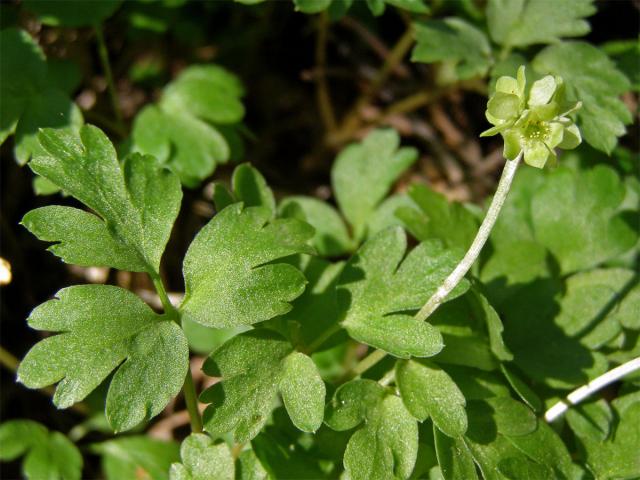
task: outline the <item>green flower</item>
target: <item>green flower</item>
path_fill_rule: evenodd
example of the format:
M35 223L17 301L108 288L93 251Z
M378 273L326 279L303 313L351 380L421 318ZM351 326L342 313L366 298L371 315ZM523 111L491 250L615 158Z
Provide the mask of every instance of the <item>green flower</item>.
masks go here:
M504 140L504 157L510 160L515 159L520 152L524 152L524 161L531 166L542 168L549 161L556 163L555 148L572 149L578 146L582 141L579 129L568 115L579 108L582 103L566 104L564 97L564 84L562 78L549 75L533 83L527 97L526 88L525 66L518 68L517 78L505 76L499 78L496 84L496 90L487 103L486 117L493 127L483 132L480 136L490 136L500 133Z

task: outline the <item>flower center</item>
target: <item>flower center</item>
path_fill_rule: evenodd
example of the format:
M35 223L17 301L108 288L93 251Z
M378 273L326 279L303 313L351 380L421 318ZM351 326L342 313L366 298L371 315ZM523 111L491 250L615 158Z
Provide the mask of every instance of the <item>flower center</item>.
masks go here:
M529 140L533 141L538 140L538 141L542 140L549 135L550 131L549 125L544 122L530 122L524 129L524 136Z

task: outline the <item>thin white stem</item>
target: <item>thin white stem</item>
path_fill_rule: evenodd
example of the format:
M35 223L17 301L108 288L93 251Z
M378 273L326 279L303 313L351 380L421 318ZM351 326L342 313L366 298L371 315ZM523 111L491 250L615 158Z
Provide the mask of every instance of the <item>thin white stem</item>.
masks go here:
M604 387L637 370L640 370L640 357L637 357L609 371L575 390L568 395L565 400L559 401L546 411L544 417L547 422L552 422L561 416L568 410L570 406L575 405Z
M478 257L490 234L501 210L511 186L514 177L523 155L521 151L520 154L513 160L507 160L504 167L497 189L490 206L484 219L472 244L462 260L428 301L416 315L416 319L423 321L432 314L464 277Z

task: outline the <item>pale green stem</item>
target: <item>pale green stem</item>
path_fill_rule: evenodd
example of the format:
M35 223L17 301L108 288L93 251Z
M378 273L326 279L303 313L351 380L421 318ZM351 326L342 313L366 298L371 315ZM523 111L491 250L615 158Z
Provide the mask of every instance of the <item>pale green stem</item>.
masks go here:
M462 280L479 256L482 249L488 239L498 217L510 189L518 167L522 158L522 152L513 160L507 160L504 168L495 194L485 217L470 247L464 257L434 294L415 316L416 320L423 321L427 319L444 301L451 292Z
M444 301L449 294L461 281L477 259L493 228L510 189L518 167L523 155L523 151L513 160L507 160L493 199L485 217L471 246L464 257L433 295L414 317L421 322L427 319ZM379 350L375 350L358 363L353 371L354 375L359 375L380 361L386 356L386 352Z
M188 369L182 389L187 409L189 414L192 432L197 433L202 431L202 421L198 407L197 392L196 392L190 368ZM165 313L170 315L175 322L179 324L180 320L180 315L169 299L159 274L153 271L150 275L158 295L162 303Z
M359 376L373 366L383 359L387 354L387 353L381 350L375 350L367 356L357 364L354 368L352 372L354 376Z
M190 368L189 367L183 387L183 392L187 409L189 413L191 427L192 433L199 433L203 430L201 417L198 408L198 402L194 384Z
M386 373L378 382L381 386L386 387L390 385L395 379L395 369L392 369Z
M96 36L99 57L105 77L110 98L117 125L120 131L125 131L125 128L122 115L120 109L109 59L108 52L101 27L97 24L94 28Z

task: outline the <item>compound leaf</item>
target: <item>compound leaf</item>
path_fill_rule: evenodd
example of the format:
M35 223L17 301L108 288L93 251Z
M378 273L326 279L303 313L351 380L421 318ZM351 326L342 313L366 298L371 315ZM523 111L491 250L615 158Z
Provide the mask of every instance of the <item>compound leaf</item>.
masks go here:
M133 130L133 138L135 149L140 152L155 156L161 162L173 170L180 178L183 184L189 187L196 187L201 180L212 174L217 164L226 163L230 158L230 149L225 139L216 128L199 119L180 112L167 113L154 105L145 107L135 118Z
M473 214L460 203L451 203L442 195L423 185L414 184L410 187L409 192L410 197L418 208L404 207L399 208L396 213L413 236L422 241L429 239L439 239L449 247L456 247L466 250L471 244L477 232L477 222Z
M292 310L280 318L287 326L286 331L295 332L295 343L304 345L308 347L314 345L313 351L317 352L334 345L334 341L327 343L332 337L326 337L324 342L317 344L318 340L328 331L332 330L339 321L336 294L336 285L340 274L345 264L344 262L331 263L319 258L305 255L300 257L297 264L309 283L303 294L294 301ZM296 322L296 328L291 328L291 322Z
M245 113L243 104L240 99L244 94L244 89L239 79L234 75L223 68L215 65L195 65L185 70L165 89L161 102L162 108L166 111L186 111L203 120L216 124L231 124L241 121Z
M618 70L612 60L602 51L593 45L583 42L564 42L546 48L535 57L532 63L535 70L542 74L553 74L565 78L568 98L582 101L582 107L577 113L577 122L586 141L595 148L609 154L617 144L617 138L625 134L625 125L632 122L632 113L618 97L632 87L626 76ZM552 8L555 12L555 3ZM543 2L551 6L548 2Z
M417 152L414 148L404 147L399 149L400 139L398 134L395 130L387 129L373 131L361 142L350 145L341 151L334 163L331 174L333 189L340 209L353 228L354 236L358 239L362 239L366 233L366 223L378 204L382 201L396 180L417 158Z
M350 438L344 456L344 466L349 478L354 480L385 479L407 479L413 470L418 450L418 433L417 422L406 409L400 398L387 392L384 387L370 380L354 380L339 387L327 408L327 424L334 430L343 431L362 425Z
M623 327L634 329L640 329L640 321L637 316L640 311L640 288L637 277L632 270L612 268L613 269L600 269L577 273L567 279L564 295L560 301L560 311L555 321L569 336L579 337L582 344L591 349L598 349L619 335Z
M269 209L273 217L275 215L276 207L275 199L272 190L267 184L261 173L250 165L245 163L235 167L232 177L233 192L237 201L242 201L245 207L260 206Z
M414 23L415 31L414 35L417 43L412 52L411 60L417 62L431 63L436 62L449 62L453 64L458 79L466 79L486 74L491 64L491 49L488 38L483 32L464 20L454 17L441 20L430 20Z
M14 28L8 28L0 32L0 98L0 145L10 135L15 132L15 154L17 162L24 165L34 154L41 150L37 140L38 129L49 127L77 131L83 120L79 109L67 96L52 83L48 81L48 66L41 48L25 31Z
M455 253L445 250L439 242L423 242L406 255L407 244L406 235L400 227L384 230L366 242L346 265L338 283L338 307L343 317L342 324L354 339L384 350L398 357L407 358L411 356L427 357L437 354L443 347L442 338L437 329L428 323L415 320L408 312L417 310L429 299L456 264L457 257ZM463 281L453 291L450 298L454 298L468 289L468 282Z
M184 440L180 448L180 455L183 463L172 463L170 471L170 480L208 480L212 479L221 480L234 480L235 476L235 471L234 460L228 446L224 443L214 444L211 438L204 434L192 434Z
M42 424L29 420L11 420L0 425L0 443L2 447L0 454L0 461L10 461L24 455L25 457L22 464L23 473L28 480L55 479L66 480L80 480L83 463L82 456L76 446L65 436L58 432L49 432Z
M614 170L607 166L599 165L590 170L575 172L562 167L549 174L544 184L540 187L531 200L531 215L536 239L555 256L563 274L594 267L632 248L637 240L638 234L619 211L625 195L625 187Z
M111 426L117 431L127 430L158 414L182 387L188 366L188 345L182 330L170 319L156 314L134 294L118 287L103 285L84 285L66 288L57 293L57 298L46 302L35 309L27 320L33 329L60 333L40 341L27 353L18 370L19 381L31 388L39 388L59 382L54 397L54 403L61 408L65 408L83 399L93 390L115 369L106 399L106 416Z
M411 360L401 360L396 365L396 382L402 399L408 411L418 420L423 421L430 417L437 428L448 436L455 438L464 434L467 428L467 417L465 409L466 402L463 394L448 374L433 363Z
M444 434L434 425L433 432L435 447L439 466L443 477L448 480L476 480L478 477L474 463L474 459L469 449L462 438L452 438Z
M279 206L280 215L288 217L296 215L295 209L300 209L306 221L315 228L315 234L312 240L312 244L319 255L330 257L345 255L355 249L354 241L350 238L346 225L334 207L316 198L303 196L291 196L283 200Z
M266 224L272 214L266 207L244 207L239 203L228 206L219 213L196 235L185 256L183 267L186 294L181 306L181 310L203 325L219 328L257 323L288 312L291 308L290 302L302 294L306 281L300 271L291 265L274 261L293 254L314 252L306 243L313 235L313 227L294 219L278 219Z
M525 47L529 45L544 43L558 43L561 38L582 36L590 32L589 23L583 19L597 12L592 0L570 0L554 3L543 0L489 0L487 8L487 17L488 25L491 36L494 41L506 47Z
M640 442L640 397L637 392L620 397L612 402L615 413L618 420L614 433L606 442L586 435L581 436L581 440L585 448L587 456L587 464L597 478L637 478L640 474L640 457L637 453L637 446Z
M244 116L244 107L241 101L244 91L240 81L235 75L216 65L195 65L186 69L171 83L165 88L161 100L155 105L148 106L136 117L133 130L134 150L153 155L175 171L186 186L195 187L205 178L212 174L218 164L228 162L232 156L232 147L237 137L237 126Z
M36 155L30 163L32 169L89 207L101 217L91 218L65 206L29 214L24 219L25 226L45 240L61 242L52 249L66 261L81 260L83 264L106 265L133 271L145 271L152 274L158 271L161 257L179 210L182 194L178 178L170 172L159 167L153 157L134 154L127 157L122 166L118 161L115 150L106 135L96 127L86 125L81 128L79 136L65 131L44 129L38 137L45 153ZM106 249L92 261L90 255L99 245L90 245L87 238L73 235L73 230L67 230L66 226L75 219L81 219L82 224L75 228L87 228L93 239L102 238ZM56 216L48 218L44 213L55 212ZM61 218L66 213L71 213L71 218Z
M218 349L207 360L203 368L207 375L221 378L220 382L203 392L200 400L212 404L205 410L204 421L206 430L214 436L232 431L237 442L245 442L256 436L265 424L275 404L277 392L281 393L288 413L296 427L304 431L316 431L320 426L323 418L325 387L311 359L303 354L294 351L290 343L276 333L266 330L256 330L236 336Z

